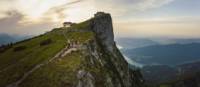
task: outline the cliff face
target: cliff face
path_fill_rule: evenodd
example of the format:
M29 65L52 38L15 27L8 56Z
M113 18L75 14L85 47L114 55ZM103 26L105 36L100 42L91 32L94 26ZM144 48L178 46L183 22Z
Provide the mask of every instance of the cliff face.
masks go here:
M112 52L113 52L114 40L113 27L112 23L112 19L110 15L111 14L101 13L97 13L91 22L91 29L96 33L96 37L101 40L102 45L104 45L107 49L108 50Z
M74 25L69 28L65 28L55 29L52 31L38 37L15 44L19 46L24 46L18 53L12 52L12 48L9 49L0 55L0 59L5 57L3 55L9 54L14 55L18 55L19 58L22 58L15 63L16 65L7 66L5 69L1 69L0 74L0 86L3 87L65 87L143 87L143 80L141 75L139 71L137 70L134 71L129 68L128 64L116 46L114 41L114 37L112 23L112 19L110 14L102 13L98 13L95 17L87 21ZM38 49L35 49L41 41L45 45L40 45ZM20 52L22 53L26 52L27 50L27 54L19 55ZM28 43L31 43L31 47L34 49L30 49ZM39 49L43 49L38 54L37 50L41 50ZM37 55L32 58L33 55ZM15 45L12 47L17 47Z
M78 72L83 72L84 71L85 75L87 71L87 78L81 78L86 80L87 81L87 86L85 84L81 84L83 85L78 87L96 87L96 86L103 87L142 87L143 85L143 81L142 76L139 71L133 71L130 69L129 68L128 64L116 46L114 40L113 28L112 23L112 19L110 15L111 14L101 13L97 13L95 17L92 19L91 20L90 25L89 25L91 29L95 34L95 39L91 40L86 46L87 46L87 50L86 48L85 53L86 55L87 53L88 59L86 59L91 61L85 61L86 65L82 65L85 67L90 68L89 71L82 70ZM89 73L91 69L98 70L99 70L99 72L95 72L95 74ZM80 81L78 82L82 83L84 82ZM95 84L97 83L102 83L100 84ZM77 75L80 76L80 73ZM90 83L90 86L88 86L89 85Z

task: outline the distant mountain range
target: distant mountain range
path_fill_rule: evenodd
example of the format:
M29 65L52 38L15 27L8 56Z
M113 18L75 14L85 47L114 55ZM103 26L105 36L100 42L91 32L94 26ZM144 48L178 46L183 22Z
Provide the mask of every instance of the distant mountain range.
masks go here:
M1 35L0 33L0 45L11 43L12 43L22 40L32 37L33 36L25 36L15 35L11 35L2 33Z
M122 49L121 50L128 59L136 62L137 63L142 64L143 67L140 67L140 69L147 85L151 87L198 87L199 82L200 84L200 78L199 80L200 74L200 51L199 53L200 47L200 39L148 39L135 39L125 38L121 38L116 40L118 44L119 45L120 45ZM134 64L129 63L132 65L133 69L135 69L135 64Z
M155 84L159 84L165 82L170 81L176 78L177 78L179 71L178 73L178 69L176 69L176 68L165 65L149 65L142 67L141 70L143 76L148 84L152 85ZM151 84L152 83L154 84Z
M155 45L160 43L158 43L149 39L141 38L116 38L116 40L117 44L124 48L125 49L132 49L141 47Z
M196 84L197 86L200 82L200 78L199 80L200 74L200 61L195 61L197 62L183 64L172 67L165 65L149 65L145 66L142 68L141 69L142 74L145 79L147 84L151 86L157 87L157 85L170 85L166 87L197 87ZM175 85L177 86L172 86Z
M179 44L161 45L155 45L143 47L134 49L129 49L122 52L128 57L131 58L137 62L148 65L160 65L158 64L165 65L169 65L171 66L184 63L200 60L200 51L199 53L200 47L200 43L192 43L188 44Z

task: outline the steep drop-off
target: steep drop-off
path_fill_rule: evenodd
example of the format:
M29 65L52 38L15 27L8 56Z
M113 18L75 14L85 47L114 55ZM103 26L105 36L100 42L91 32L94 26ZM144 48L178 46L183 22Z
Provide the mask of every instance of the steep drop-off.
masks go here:
M128 64L120 52L117 48L114 41L114 37L112 23L112 19L110 14L99 12L92 18L86 21L72 26L68 28L58 28L37 37L17 43L13 45L9 45L1 48L0 59L0 87L143 87L143 80L141 75L138 70L133 70L129 69Z

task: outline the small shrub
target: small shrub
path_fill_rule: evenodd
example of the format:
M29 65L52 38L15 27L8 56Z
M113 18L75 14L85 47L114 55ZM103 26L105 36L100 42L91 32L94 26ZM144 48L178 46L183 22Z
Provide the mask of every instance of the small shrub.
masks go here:
M13 44L11 43L9 44L0 46L0 53L3 53L7 50L13 46Z
M18 46L19 47L15 47L13 50L14 52L21 51L26 49L26 46Z
M43 46L51 44L53 41L51 39L47 39L45 40L41 42L40 41L40 46Z

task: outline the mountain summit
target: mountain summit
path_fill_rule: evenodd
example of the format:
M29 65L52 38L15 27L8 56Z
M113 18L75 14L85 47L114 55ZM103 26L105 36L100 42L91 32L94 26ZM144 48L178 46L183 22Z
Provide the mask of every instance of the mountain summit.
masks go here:
M128 64L120 52L117 48L114 39L112 20L110 14L102 12L97 12L94 17L86 21L82 22L78 24L75 24L70 27L65 27L53 29L53 30L42 35L23 41L16 43L13 45L2 46L0 49L0 87L143 87L143 80L141 75L138 70L132 71L134 70L129 69Z

